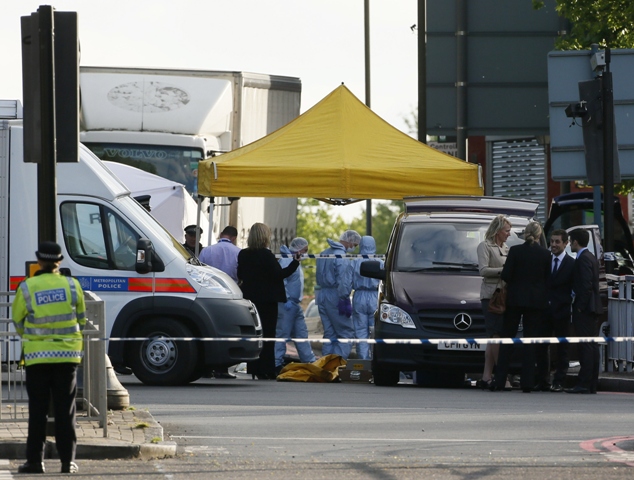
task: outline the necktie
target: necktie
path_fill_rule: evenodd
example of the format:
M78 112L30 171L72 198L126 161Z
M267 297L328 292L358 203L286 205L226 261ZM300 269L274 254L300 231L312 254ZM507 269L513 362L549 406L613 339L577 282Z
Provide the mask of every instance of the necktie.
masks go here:
M559 260L558 257L555 257L552 271L553 274L557 271L558 265Z

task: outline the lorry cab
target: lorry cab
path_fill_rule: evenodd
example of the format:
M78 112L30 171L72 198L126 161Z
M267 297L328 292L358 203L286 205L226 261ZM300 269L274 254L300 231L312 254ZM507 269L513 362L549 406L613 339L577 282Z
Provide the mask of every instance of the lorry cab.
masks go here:
M240 289L231 278L219 270L200 264L132 197L127 189L89 149L81 146L79 163L57 163L57 231L64 258L60 267L67 268L80 282L83 289L94 292L105 301L107 332L109 338L108 353L115 369L120 372L133 372L144 384L171 385L192 382L214 367L227 366L258 358L260 349L261 326L256 309L251 302L243 298ZM2 228L9 245L3 250L2 289L15 290L35 260L34 253L37 248L37 210L36 165L23 162L21 121L3 121L0 130L0 155L8 158L8 175L2 177ZM254 338L253 342L174 340L183 337ZM122 341L129 337L144 338L138 341Z

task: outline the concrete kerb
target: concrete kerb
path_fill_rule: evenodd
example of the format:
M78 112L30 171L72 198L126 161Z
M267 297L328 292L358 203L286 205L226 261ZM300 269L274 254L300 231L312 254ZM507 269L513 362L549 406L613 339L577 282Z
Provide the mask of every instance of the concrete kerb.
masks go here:
M598 391L602 391L615 392L634 393L634 373L630 372L629 373L605 372L600 375Z
M598 390L600 392L611 392L634 393L634 372L609 372L600 372ZM579 366L570 368L566 376L564 387L569 388L574 387L577 383L577 378Z
M173 457L176 453L176 442L163 441L163 427L146 411L127 410L125 411L111 411L108 416L108 437L104 439L102 429L98 428L94 422L78 422L77 429L78 440L76 454L77 460L88 459L127 459L136 458L145 459ZM26 425L22 422L17 429L17 423L0 423L0 458L11 459L25 459L26 450ZM52 459L57 458L57 452L54 445L54 440L50 438L46 441L45 454L45 459Z

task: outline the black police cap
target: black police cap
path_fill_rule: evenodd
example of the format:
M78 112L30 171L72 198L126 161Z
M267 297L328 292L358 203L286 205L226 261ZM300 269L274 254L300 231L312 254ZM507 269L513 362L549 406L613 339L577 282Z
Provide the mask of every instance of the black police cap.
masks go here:
M64 256L63 258L61 247L57 243L49 241L42 241L38 246L38 250L34 253L36 253L36 257L40 260L57 262L63 260Z

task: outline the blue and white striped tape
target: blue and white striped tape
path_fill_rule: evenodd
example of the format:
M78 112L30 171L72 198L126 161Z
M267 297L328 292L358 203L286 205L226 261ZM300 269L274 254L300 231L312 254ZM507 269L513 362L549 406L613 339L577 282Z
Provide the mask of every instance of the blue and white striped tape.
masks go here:
M302 259L307 258L313 259L322 258L338 258L353 259L358 258L371 259L375 258L380 259L384 259L386 255L380 254L348 254L344 255L338 254L302 254L301 257ZM275 254L275 258L293 258L294 254Z
M515 338L460 338L438 339L363 339L341 338L332 340L324 338L276 338L254 337L175 337L157 336L155 337L95 337L85 338L84 341L112 341L116 342L143 341L161 339L166 339L172 341L230 342L290 342L303 343L307 342L316 343L332 343L355 344L359 343L397 345L432 345L447 344L476 345L499 344L563 344L596 343L602 344L634 341L634 337L547 337ZM6 339L10 341L17 341L21 340L16 334ZM64 341L64 339L51 339L47 341ZM29 339L22 339L23 343Z
M634 341L634 337L607 337L599 336L597 337L543 337L521 338L462 338L440 339L354 339L344 338L333 340L322 338L274 338L252 337L227 337L223 338L213 337L152 337L156 338L164 338L176 341L207 341L238 342L258 342L262 341L275 342L284 342L291 341L299 343L303 342L326 343L348 343L353 344L360 343L398 345L435 345L448 343L473 344L481 345L492 344L561 344L592 343L605 343ZM149 339L145 337L112 337L108 338L90 338L89 341L144 341Z

